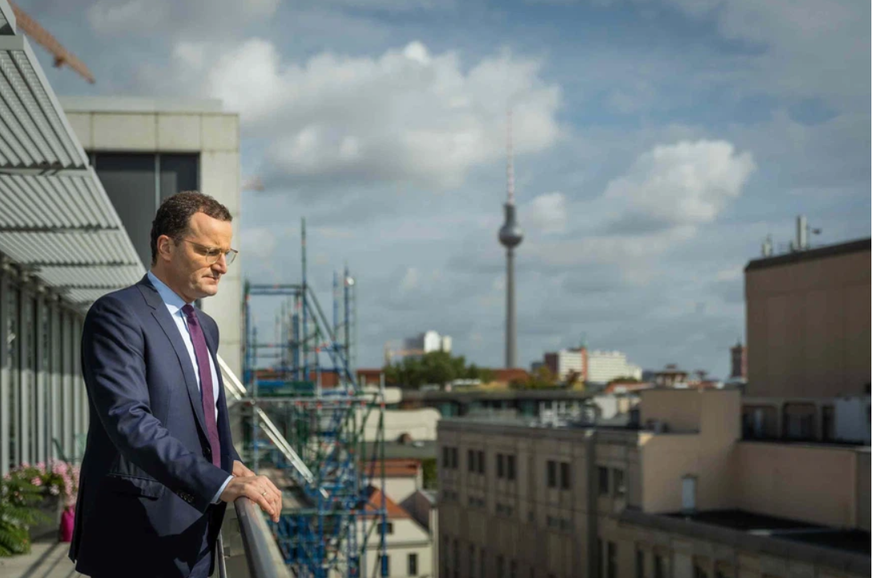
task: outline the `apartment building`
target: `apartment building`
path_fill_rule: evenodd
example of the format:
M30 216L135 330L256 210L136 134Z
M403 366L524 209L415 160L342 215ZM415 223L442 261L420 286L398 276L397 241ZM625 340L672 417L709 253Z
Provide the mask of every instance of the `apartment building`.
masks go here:
M737 390L650 390L641 392L640 413L644 428L536 427L511 421L500 423L448 418L440 422L438 442L440 459L439 534L440 576L454 578L564 578L577 576L603 578L768 578L870 576L870 446L750 441L741 439L741 397Z
M586 351L583 347L582 349L566 349L555 352L544 353L543 363L559 380L564 381L573 373L579 381L586 381L588 372Z

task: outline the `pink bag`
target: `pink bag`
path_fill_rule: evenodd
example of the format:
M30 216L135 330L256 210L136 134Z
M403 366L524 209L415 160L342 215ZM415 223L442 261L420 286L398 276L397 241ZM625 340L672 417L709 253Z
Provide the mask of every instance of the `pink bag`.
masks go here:
M59 531L59 541L68 543L72 541L75 515L74 510L74 506L67 506L61 515L61 519Z

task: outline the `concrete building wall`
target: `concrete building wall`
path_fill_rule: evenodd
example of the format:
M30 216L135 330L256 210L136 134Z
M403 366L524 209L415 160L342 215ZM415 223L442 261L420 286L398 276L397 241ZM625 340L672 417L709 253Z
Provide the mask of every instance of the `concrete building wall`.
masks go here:
M241 375L242 317L242 263L247 252L256 253L258 247L240 247L239 226L241 207L240 197L239 114L223 112L219 101L197 100L99 97L69 97L60 99L71 125L86 151L104 153L193 153L199 155L199 187L202 193L211 195L228 208L234 220L234 247L242 252L222 280L218 296L203 300L202 309L217 321L221 335L220 354L237 376Z
M860 462L855 448L757 442L740 442L736 446L737 458L733 478L737 507L744 510L842 528L855 528L860 503L857 499ZM867 516L869 521L869 481L867 487ZM866 474L869 480L869 460Z
M693 390L661 390L653 389L641 391L639 408L641 424L648 427L651 422L658 421L666 425L666 432L688 433L700 431L701 405L703 397L700 392Z
M862 395L870 383L871 361L871 324L870 245L868 240L866 246L853 251L813 258L818 252L814 251L794 262L770 261L783 264L764 266L752 262L747 269L745 279L749 382L745 392L750 396L773 397L834 397L842 395Z
M436 439L437 425L441 417L438 410L430 408L397 410L385 410L383 425L385 441L396 441L402 434L409 434L413 441L432 441ZM371 411L367 416L364 432L366 442L376 440L378 430L379 420L379 412ZM363 415L362 411L359 415Z

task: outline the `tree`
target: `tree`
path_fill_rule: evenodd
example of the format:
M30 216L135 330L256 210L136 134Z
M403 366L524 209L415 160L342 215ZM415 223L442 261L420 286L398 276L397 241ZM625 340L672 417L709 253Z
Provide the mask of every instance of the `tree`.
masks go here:
M538 368L526 381L517 380L510 383L511 389L551 389L556 387L557 383L557 377L547 366L543 365Z
M453 357L449 352L435 351L419 356L406 356L400 362L385 366L383 370L388 384L395 385L406 388L416 389L426 384L435 384L442 385L457 379L482 379L483 374L487 373L486 377L493 379L493 373L488 370L479 369L475 364L468 365L464 356Z

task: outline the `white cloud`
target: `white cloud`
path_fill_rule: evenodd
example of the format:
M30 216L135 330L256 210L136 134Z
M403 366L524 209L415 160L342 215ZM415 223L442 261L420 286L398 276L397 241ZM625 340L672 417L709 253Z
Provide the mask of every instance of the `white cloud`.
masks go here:
M553 233L562 233L566 230L567 222L567 206L566 199L563 193L557 192L553 192L535 197L529 204L523 212L529 214L531 222L537 229L546 234Z
M456 52L434 54L419 41L375 58L340 56L325 51L301 64L283 61L274 45L264 39L251 39L221 54L219 46L211 46L212 64L205 67L193 42L177 43L174 54L179 76L203 78L202 94L222 99L228 108L239 111L245 135L276 139L266 155L264 181L272 183L323 181L370 182L406 182L433 189L458 187L469 168L504 156L506 109L512 104L516 151L521 154L543 150L559 139L559 129L555 117L560 101L560 88L540 79L541 62L517 57L507 51L483 59L465 71Z
M712 222L727 203L739 196L755 165L750 152L738 153L730 142L701 140L694 142L685 141L670 145L660 145L638 157L627 175L610 182L603 197L616 204L622 220L635 222L649 220L672 227L687 225L694 226Z
M655 258L694 238L700 226L712 223L730 202L740 196L742 190L755 166L750 153L736 151L733 145L725 141L698 140L656 146L640 155L624 175L610 181L602 195L597 200L575 204L572 209L585 217L583 221L573 220L573 232L576 239L533 242L526 247L526 254L536 264L558 270L585 265L618 265L623 281L638 285L647 284L657 272Z

